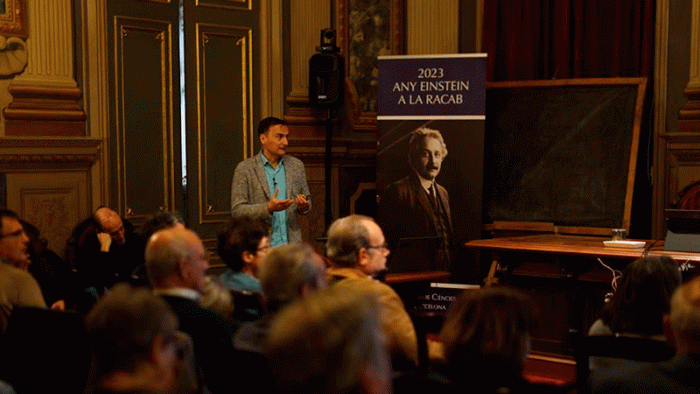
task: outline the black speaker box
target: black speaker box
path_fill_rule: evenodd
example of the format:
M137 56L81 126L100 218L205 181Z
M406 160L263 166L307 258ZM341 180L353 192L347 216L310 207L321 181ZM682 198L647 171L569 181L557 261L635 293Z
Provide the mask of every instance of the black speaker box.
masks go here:
M312 105L322 108L337 109L342 106L344 93L343 85L344 77L344 61L341 55L333 53L317 53L310 58L309 67L309 97Z

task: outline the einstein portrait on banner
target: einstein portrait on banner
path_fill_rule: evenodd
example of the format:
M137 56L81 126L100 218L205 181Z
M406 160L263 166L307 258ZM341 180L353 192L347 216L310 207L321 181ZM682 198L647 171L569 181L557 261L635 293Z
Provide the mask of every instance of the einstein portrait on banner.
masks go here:
M412 255L415 259L422 259L426 269L448 270L450 265L453 245L452 222L449 194L446 189L437 182L443 161L449 152L440 131L422 125L407 135L408 141L407 157L410 170L406 176L388 185L380 194L378 213L378 220L385 233L390 246L394 248L413 248ZM435 251L422 250L431 245Z

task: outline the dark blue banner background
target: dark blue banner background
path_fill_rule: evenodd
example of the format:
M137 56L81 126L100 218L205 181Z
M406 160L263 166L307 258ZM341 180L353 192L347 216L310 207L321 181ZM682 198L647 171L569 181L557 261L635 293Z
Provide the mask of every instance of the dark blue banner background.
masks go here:
M473 117L485 115L485 90L486 58L481 56L455 57L395 58L381 58L378 63L379 77L379 94L378 117L425 116Z

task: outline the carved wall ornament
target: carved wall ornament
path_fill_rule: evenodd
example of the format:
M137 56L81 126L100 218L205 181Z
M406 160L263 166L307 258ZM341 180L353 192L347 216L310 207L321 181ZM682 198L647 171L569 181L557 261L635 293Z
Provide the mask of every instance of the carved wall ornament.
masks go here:
M21 38L15 37L7 38L3 36L0 36L0 77L12 76L21 73L27 65L28 59L26 44Z

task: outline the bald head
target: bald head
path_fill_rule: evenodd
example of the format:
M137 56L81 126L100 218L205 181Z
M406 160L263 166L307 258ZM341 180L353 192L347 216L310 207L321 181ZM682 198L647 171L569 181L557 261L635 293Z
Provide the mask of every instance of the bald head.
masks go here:
M125 231L122 220L119 214L110 208L106 207L101 207L94 213L94 217L100 227L101 231L110 235L112 239L116 244L121 245L126 242Z
M145 254L147 272L149 280L154 288L166 288L183 287L202 292L205 286L204 277L209 266L205 249L201 240L195 232L186 228L174 227L155 232L148 241Z

